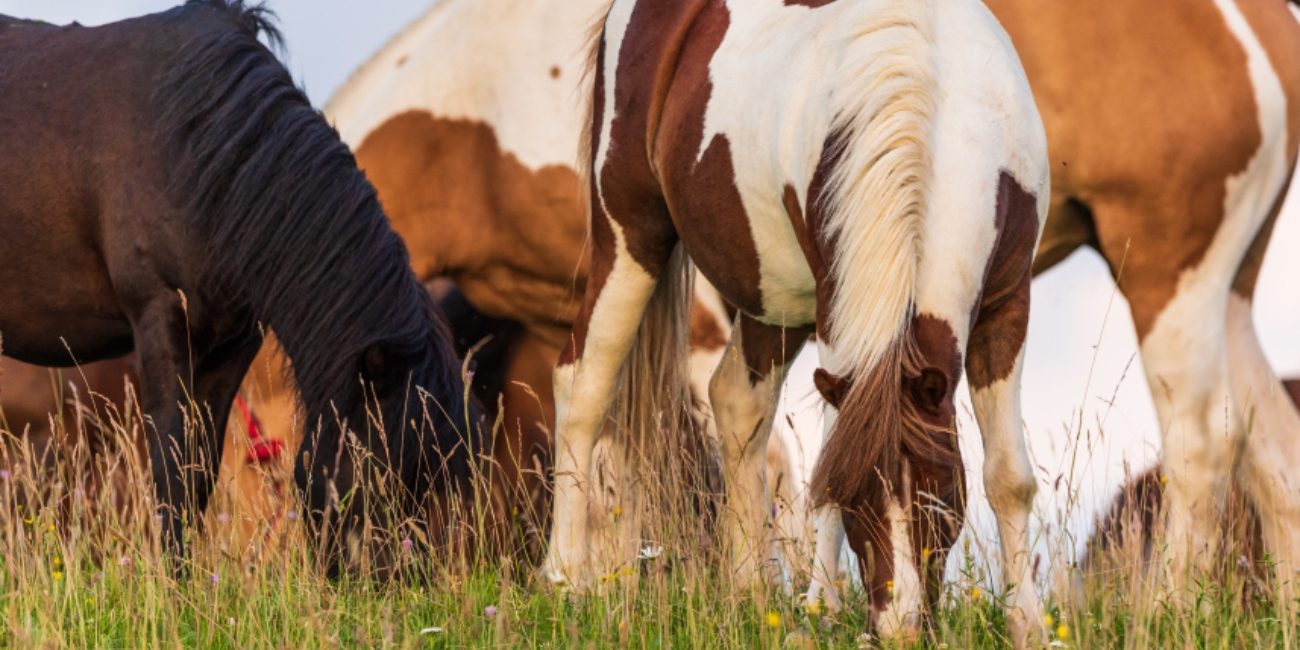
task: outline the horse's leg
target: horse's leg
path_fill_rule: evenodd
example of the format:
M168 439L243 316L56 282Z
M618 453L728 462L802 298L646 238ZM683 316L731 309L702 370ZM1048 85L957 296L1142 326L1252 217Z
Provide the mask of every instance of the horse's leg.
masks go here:
M618 374L632 347L644 313L676 245L675 232L665 212L637 222L637 228L625 228L604 214L594 214L591 238L592 255L586 292L573 331L554 373L556 419L553 517L550 543L541 570L543 576L554 584L569 583L583 587L589 579L588 506L592 451L604 425ZM616 228L623 237L615 237Z
M1042 607L1032 575L1029 536L1029 516L1037 486L1027 452L1020 406L1020 389L1025 337L1028 324L1029 284L1027 276L1013 292L997 302L982 307L968 344L966 362L972 402L981 433L985 454L983 474L987 497L997 521L1002 557L1002 569L1005 586L1010 590L1006 598L1010 631L1015 647L1024 648L1031 637L1040 635Z
M1143 268L1140 263L1125 266L1119 285L1129 297L1135 322L1139 324L1140 350L1162 433L1161 465L1168 480L1165 491L1165 542L1162 583L1178 597L1189 596L1182 588L1213 563L1222 530L1219 515L1242 432L1230 400L1224 331L1229 287L1223 278L1231 273L1204 266L1194 269L1163 269L1164 273L1177 272L1179 280L1172 284L1174 295L1156 293L1162 270Z
M227 341L205 354L196 371L193 399L200 411L197 452L199 465L193 479L194 500L196 517L205 512L220 468L229 414L244 377L261 346L261 338L254 330Z
M813 514L815 534L814 553L810 584L805 597L805 607L821 607L833 613L841 608L836 585L840 571L839 561L843 550L845 533L842 511L833 504L828 503L816 509ZM829 419L834 418L828 408L825 415ZM828 432L831 426L827 424L822 428Z
M710 383L710 400L714 410L722 452L727 503L724 538L737 581L742 585L756 584L760 578L760 566L769 549L768 521L770 506L765 477L765 455L775 413L777 399L789 363L801 348L809 333L807 329L790 330L761 323L746 315L739 314L728 346Z
M174 561L177 572L184 570L180 561L184 555L183 526L190 496L187 492L182 469L190 462L191 452L181 406L185 399L184 383L188 383L190 375L183 310L171 295L151 302L133 322L135 346L139 357L142 407L147 417L145 431L157 507L156 516L160 522L163 548Z

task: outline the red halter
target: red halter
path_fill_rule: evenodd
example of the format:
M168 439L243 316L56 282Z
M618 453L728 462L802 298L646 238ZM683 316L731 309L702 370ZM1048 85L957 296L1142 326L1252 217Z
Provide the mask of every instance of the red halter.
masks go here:
M283 450L283 441L276 439L270 439L263 436L259 421L248 406L242 395L236 395L235 404L241 414L249 436L250 447L245 459L247 463L252 464L266 462L279 457Z

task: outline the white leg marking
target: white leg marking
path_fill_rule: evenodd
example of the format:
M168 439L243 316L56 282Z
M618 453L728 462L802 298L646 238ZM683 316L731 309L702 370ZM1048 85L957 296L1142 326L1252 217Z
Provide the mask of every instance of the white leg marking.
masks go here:
M555 489L551 541L541 573L552 582L585 585L592 576L588 575L588 506L592 451L603 425L619 370L633 342L646 305L654 291L656 281L635 263L620 244L612 270L597 300L588 324L588 334L582 356L572 365L558 367L555 373L556 439Z
M1229 300L1227 329L1230 364L1230 380L1234 403L1240 408L1246 429L1245 461L1242 470L1254 505L1258 511L1265 544L1277 564L1276 571L1283 601L1290 602L1296 593L1296 572L1300 567L1300 546L1295 537L1295 531L1300 529L1300 483L1290 475L1300 464L1300 446L1296 446L1294 434L1300 430L1300 414L1269 365L1255 332L1250 301L1233 293Z
M983 440L985 453L984 481L989 502L996 517L1002 553L1004 582L1012 591L1007 597L1009 625L1015 647L1025 647L1035 636L1041 636L1041 617L1042 607L1032 575L1029 539L1029 515L1037 485L1028 456L1022 429L1020 402L1020 384L1024 352L1022 348L1011 375L1005 379L979 390L972 390L971 398Z
M890 600L881 611L877 619L877 629L881 636L887 638L907 637L916 633L919 627L925 594L923 582L917 568L911 533L911 518L914 513L904 510L895 499L891 499L886 511L892 549L893 573Z
M744 358L740 328L735 327L729 344L710 385L710 394L716 417L722 451L727 498L725 538L736 578L741 585L755 584L761 576L761 565L770 548L769 528L770 502L767 490L765 457L777 395L785 374L783 366L774 367L758 384L750 385L750 373Z

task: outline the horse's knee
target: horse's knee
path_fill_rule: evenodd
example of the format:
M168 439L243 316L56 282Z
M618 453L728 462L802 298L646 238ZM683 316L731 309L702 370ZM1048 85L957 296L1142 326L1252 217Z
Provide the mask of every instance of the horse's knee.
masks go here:
M1037 483L1031 468L1026 459L1003 454L989 456L984 463L984 480L988 499L995 512L1003 513L1030 508L1037 491Z

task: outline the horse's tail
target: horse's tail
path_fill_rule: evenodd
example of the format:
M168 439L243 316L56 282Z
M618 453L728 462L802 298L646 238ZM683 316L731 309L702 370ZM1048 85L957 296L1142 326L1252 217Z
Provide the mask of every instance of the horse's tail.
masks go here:
M636 510L628 513L628 527L641 520L659 535L670 538L684 536L698 539L709 530L695 525L704 521L710 512L707 506L716 474L710 463L714 456L703 433L694 425L689 368L690 311L693 301L693 265L679 244L664 271L643 316L641 326L621 374L611 409L611 418L623 440L624 470L617 489L625 495L624 501ZM624 529L624 537L640 533Z
M829 354L822 361L840 388L836 419L813 476L813 493L818 503L830 501L847 508L875 500L881 491L869 488L877 477L889 484L898 478L905 450L909 459L922 457L920 447L930 448L933 436L927 435L903 389L906 377L919 368L920 357L912 328L924 226L932 177L931 142L936 93L929 0L897 0L885 3L864 3L859 19L846 22L843 48L845 58L836 74L841 81L832 95L832 121L820 163L809 200L809 210L823 226L819 237L830 252L827 271L832 285L827 321Z

